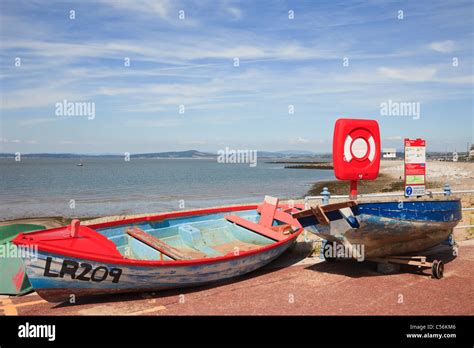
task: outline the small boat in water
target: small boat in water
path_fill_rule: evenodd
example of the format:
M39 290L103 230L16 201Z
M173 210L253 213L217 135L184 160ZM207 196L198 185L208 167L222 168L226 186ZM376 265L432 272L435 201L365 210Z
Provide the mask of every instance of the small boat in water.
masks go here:
M395 255L403 255L421 251L439 244L447 239L462 218L462 208L460 199L454 198L444 198L442 199L410 199L402 201L390 201L360 202L352 201L323 205L292 214L304 228L331 243L342 245L353 250L361 250L358 246L363 246L364 259L377 258Z
M260 268L278 257L292 245L302 230L297 220L293 219L289 213L302 209L279 204L277 199L267 197L262 205L245 205L176 212L85 226L76 220L69 226L19 235L13 241L16 245L26 247L37 246L37 253L31 253L23 259L30 282L39 295L50 302L61 302L77 296L160 290L201 285L242 275Z

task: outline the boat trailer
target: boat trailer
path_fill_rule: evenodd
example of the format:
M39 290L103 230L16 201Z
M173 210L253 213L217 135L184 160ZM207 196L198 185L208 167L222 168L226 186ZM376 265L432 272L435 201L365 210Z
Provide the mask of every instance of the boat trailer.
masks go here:
M426 256L387 256L389 257L377 258L372 258L367 260L383 265L391 264L415 266L420 270L423 269L430 268L432 276L437 279L442 279L444 272L444 263L440 260L433 260L433 262L429 262L426 260Z

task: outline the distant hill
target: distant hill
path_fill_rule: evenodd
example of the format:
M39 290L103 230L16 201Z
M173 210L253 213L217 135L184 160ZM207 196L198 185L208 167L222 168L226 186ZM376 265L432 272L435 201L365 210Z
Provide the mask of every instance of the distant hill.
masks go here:
M135 154L131 154L131 158L214 158L218 155L209 153L202 152L195 150L189 150L187 151L177 151L167 152L153 153Z
M151 159L156 158L173 158L210 159L214 159L218 156L217 153L212 153L195 150L188 150L186 151L171 151L165 152L130 154L130 158L147 158ZM321 159L328 159L332 158L332 153L315 153L310 151L288 150L286 151L278 151L274 152L268 151L257 151L258 157L260 158L275 159L300 159L305 158L309 159L314 158L318 160ZM23 154L22 152L21 157L26 158L68 158L75 159L98 158L123 158L125 154L87 154L65 153L37 153ZM452 158L452 152L427 152L427 158L432 159L441 159ZM0 158L14 158L16 154L12 153L0 153ZM397 150L398 159L403 159L404 154L403 150ZM466 156L467 152L457 152L460 157Z
M130 158L188 158L203 159L207 158L212 159L217 157L217 153L212 153L195 150L188 150L186 151L171 151L165 152L130 154ZM86 154L64 153L32 153L28 154L20 154L24 158L102 158L122 158L124 154ZM296 150L294 151L280 151L276 152L264 151L256 151L259 158L280 158L303 157L309 157L322 156L310 151L300 151ZM0 153L0 158L12 158L16 155L12 153Z
M187 151L177 151L167 152L149 153L135 154L131 153L130 156L132 158L214 158L218 155L209 153L202 152L195 150L189 150ZM34 154L21 154L22 157L27 158L121 158L125 155L121 154L84 154L62 153L36 153ZM0 157L8 158L15 157L15 154L9 153L0 153Z
M311 151L297 150L287 150L283 151L277 151L277 153L282 154L294 156L315 156L318 154L316 153Z
M75 158L92 157L96 157L94 156L82 155L78 154L66 153L43 153L27 154L23 154L22 152L21 157L26 158ZM11 153L0 153L0 158L11 158L15 157L15 154Z

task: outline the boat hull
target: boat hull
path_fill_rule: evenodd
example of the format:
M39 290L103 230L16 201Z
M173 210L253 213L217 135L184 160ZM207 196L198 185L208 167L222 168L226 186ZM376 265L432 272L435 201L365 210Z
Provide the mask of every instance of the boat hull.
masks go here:
M461 204L459 200L422 200L418 201L398 202L393 201L385 202L360 203L352 209L359 225L354 227L348 225L342 217L331 222L330 226L320 226L313 218L313 224L306 219L304 226L309 231L330 242L341 244L353 250L363 250L363 255L365 259L413 253L427 249L440 243L447 239L462 218Z
M440 243L447 239L458 222L428 222L395 220L390 218L376 217L364 214L358 216L360 227L356 229L351 229L342 234L322 232L309 226L308 230L316 234L322 238L331 242L341 243L346 246L354 250L363 246L364 254L364 258L371 258L382 257L392 255L402 255L427 249Z
M291 246L296 239L296 237L257 253L225 259L220 258L214 262L211 258L204 263L186 265L141 266L113 263L98 262L87 259L79 259L40 251L36 258L24 258L28 277L34 288L41 297L50 302L60 302L69 301L80 296L84 296L172 289L186 287L198 286L222 280L234 278L253 271L267 264L277 258ZM114 270L120 270L120 276L117 282L109 275ZM80 265L74 272L64 272L63 268L66 263L66 269L75 268L70 265ZM91 269L88 273L80 276L87 269ZM105 272L110 273L102 281Z
M12 225L0 226L0 247L2 252L0 256L0 295L23 295L32 291L34 291L26 275L24 267L20 255L22 251L12 244L12 240L20 233L27 233L39 230L44 230L46 226L31 224L10 224ZM9 255L10 250L11 251L15 252L15 255Z

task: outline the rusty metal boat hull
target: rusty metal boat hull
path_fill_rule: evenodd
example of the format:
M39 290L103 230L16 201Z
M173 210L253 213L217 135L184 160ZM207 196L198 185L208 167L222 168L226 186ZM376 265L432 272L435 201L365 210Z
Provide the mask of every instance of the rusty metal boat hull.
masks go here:
M330 242L336 242L352 249L363 250L364 259L414 253L432 247L447 239L462 218L461 203L459 199L444 199L442 200L426 200L374 202L362 202L351 208L354 217L349 221L338 211L328 213L332 220L330 225L321 225L314 216L298 219L304 228Z

